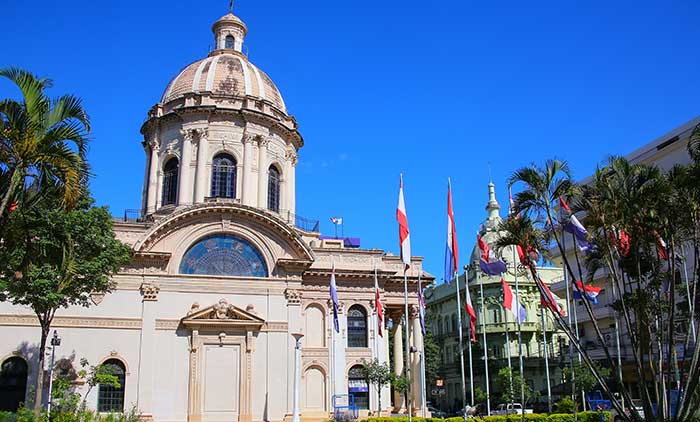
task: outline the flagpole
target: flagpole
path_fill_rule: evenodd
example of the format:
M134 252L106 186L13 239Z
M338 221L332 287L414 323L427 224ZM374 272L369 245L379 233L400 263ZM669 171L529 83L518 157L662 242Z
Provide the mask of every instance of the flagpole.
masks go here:
M521 420L524 422L525 418L525 402L524 385L525 381L524 374L522 350L522 338L521 323L522 325L521 317L518 317L517 323L518 335L519 372L520 376L520 387L521 392L520 396L521 400ZM517 300L518 305L522 307L519 291L519 283L517 271L516 248L512 247L513 255L513 260L515 284Z
M471 397L470 406L475 406L474 399L474 384L473 367L472 344L473 333L471 332L472 328L471 323L469 325L468 352L469 358L470 387L470 391ZM464 268L465 284L465 304L471 302L470 297L468 278L468 274L469 266L465 264ZM469 317L469 316L465 314L465 317ZM466 408L465 413L466 415Z
M421 377L420 381L421 389L421 413L423 418L425 418L427 409L425 366L425 317L424 301L421 280L421 271L418 275L419 297L419 315L421 326L423 343L420 345L419 358Z
M480 289L480 296L481 318L482 327L483 343L483 349L485 372L485 381L487 404L487 415L491 416L490 397L489 374L488 361L487 338L486 332L484 298L483 285L480 281L480 269L475 265L476 271L476 280L479 285Z
M622 368L622 361L620 341L620 335L618 315L617 312L614 312L614 325L616 340L616 345L618 369L618 374L620 381L623 385L620 387L624 388ZM616 284L614 280L611 284L612 288L612 296L614 301L617 296L616 293ZM625 405L624 395L621 395L621 404L624 411Z
M336 378L335 369L336 348L335 335L335 325L331 329L331 372L331 410L332 408L334 417L335 417L335 399L336 393L335 376ZM335 318L333 304L331 304L330 309L330 320L333 320ZM332 271L334 271L334 259L335 258L331 257L332 265Z
M570 330L572 325L572 313L575 313L576 304L574 299L571 297L570 288L569 275L567 269L564 267L564 280L566 287L566 296L568 311L568 323ZM571 369L570 370L570 375L572 386L572 398L574 402L574 407L573 411L575 420L578 420L576 401L576 393L573 351L570 343L569 345L569 357ZM562 248L566 253L566 236L562 226L561 231L561 236ZM578 334L576 334L576 339L578 342ZM578 331L576 323L576 333Z
M694 343L697 343L697 336L695 323L694 312L694 307L692 303L687 266L687 258L685 252L685 245L681 245L681 252L683 256L683 266L686 284L688 303L691 319L691 326L693 338Z
M513 407L514 400L513 393L514 395L513 384L513 374L511 352L508 322L508 312L504 312L505 324L505 335L506 351L509 373L510 400L511 407Z
M407 269L408 268L404 267L404 323L405 347L405 367L408 388L407 389L407 397L406 397L408 416L408 422L412 422L412 417L411 382L410 357L408 312L408 292Z
M548 354L548 347L547 334L545 314L545 309L541 305L542 333L543 331L543 348L545 363L545 370L546 374L547 388L548 412L552 413L551 387Z
M463 343L463 334L461 318L461 306L459 284L459 279L457 271L455 271L452 278L455 282L456 287L457 305L458 330L459 334L460 365L461 370L460 372L461 376L462 394L462 410L466 409L466 393L465 370L464 360ZM464 412L463 417L466 422L466 412Z

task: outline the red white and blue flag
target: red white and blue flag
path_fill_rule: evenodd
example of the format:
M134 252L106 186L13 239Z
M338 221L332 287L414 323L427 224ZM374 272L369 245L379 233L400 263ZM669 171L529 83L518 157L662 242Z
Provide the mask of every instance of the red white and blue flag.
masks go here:
M480 235L477 235L477 241L480 252L479 255L480 267L483 272L489 275L498 275L506 272L507 268L505 263L499 259L487 244L482 239Z
M405 266L405 270L409 269L411 265L410 235L405 204L403 190L403 181L401 175L400 184L400 188L397 209L396 215L399 226L400 254L401 259Z
M447 238L445 254L445 258L444 277L445 283L450 283L457 272L458 274L458 250L454 216L452 203L451 188L450 182L448 178L447 209Z
M477 319L475 311L472 302L468 283L468 279L465 274L465 286L466 296L465 307L466 311L469 316L470 330L470 335L472 343L477 341L475 328Z
M543 292L541 295L541 305L548 308L563 317L567 315L564 309L559 305L558 301L561 299L555 295L544 282L540 279L538 279L539 284L542 288Z
M383 306L381 302L380 292L378 284L377 274L377 270L375 266L374 278L375 288L375 303L377 315L377 319L378 327L377 326L379 336L383 338Z
M526 310L520 302L517 296L513 294L512 290L506 281L502 278L502 283L504 295L504 300L503 304L504 308L510 311L514 316L517 323L521 324L527 320L527 314Z
M579 281L574 282L575 286L573 290L573 298L577 300L581 300L584 298L590 302L594 304L598 304L598 300L597 298L602 288L597 287L590 285L585 285ZM583 292L583 298L581 293L579 292Z
M657 246L659 257L663 260L668 260L667 245L667 244L657 231L654 232L654 233L657 239Z
M425 325L425 301L422 288L420 275L419 274L418 283L418 303L419 317L422 333L424 336L426 332Z
M588 238L588 233L586 229L574 214L564 199L561 196L559 199L561 215L561 222L563 230L570 233L574 236L580 251L587 252L591 251L592 246Z
M332 301L333 311L333 318L334 328L337 333L339 333L339 325L338 316L339 304L338 300L336 283L335 276L335 269L333 264L332 269L330 283L330 296Z

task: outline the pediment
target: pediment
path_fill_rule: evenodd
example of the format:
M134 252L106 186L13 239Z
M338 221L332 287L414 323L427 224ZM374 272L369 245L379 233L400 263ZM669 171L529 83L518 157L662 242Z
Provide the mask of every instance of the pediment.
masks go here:
M202 309L195 303L186 317L182 318L182 325L189 327L203 327L207 326L214 327L237 327L235 326L254 328L260 328L265 324L265 320L256 315L248 310L244 310L234 305L230 304L227 300L222 298L217 303Z

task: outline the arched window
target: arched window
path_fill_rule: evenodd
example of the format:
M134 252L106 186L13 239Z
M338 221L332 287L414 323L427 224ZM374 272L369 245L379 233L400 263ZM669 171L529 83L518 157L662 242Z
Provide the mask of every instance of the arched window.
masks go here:
M491 323L501 323L502 319L501 314L502 316L501 310L499 306L489 306L488 309L490 315Z
M177 198L178 176L179 163L178 159L173 157L166 162L163 172L163 179L162 206L175 204Z
M213 158L212 167L212 176L211 197L232 198L236 198L236 184L237 164L235 158L228 154L218 154Z
M229 234L214 234L201 239L187 250L180 264L179 273L184 274L213 275L251 277L268 277L268 270L262 255L256 247L243 238Z
M280 204L280 172L274 165L269 167L268 174L268 209L275 212L279 212Z
M234 37L231 35L227 35L225 38L225 49L234 49L235 41Z
M348 393L354 395L355 404L358 409L369 409L369 392L368 383L362 372L362 366L357 365L350 368L348 375Z
M348 331L348 347L353 348L366 348L368 343L367 338L367 314L363 307L359 305L353 305L348 311L347 317Z
M22 358L18 356L14 356L5 360L0 367L0 411L16 412L21 404L25 402L25 396L28 371L28 366L26 361Z
M453 331L457 331L459 328L457 319L457 315L456 314L452 314L452 318L451 316L452 322L452 327Z
M124 411L125 376L126 372L124 364L119 359L109 359L102 364L112 375L116 376L119 385L117 386L106 384L99 384L97 407L98 412L114 412L119 413Z

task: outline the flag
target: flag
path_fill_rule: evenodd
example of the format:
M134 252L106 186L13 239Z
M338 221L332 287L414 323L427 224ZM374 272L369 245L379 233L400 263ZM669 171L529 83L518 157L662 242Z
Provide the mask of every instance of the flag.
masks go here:
M510 187L509 188L509 209L508 214L511 215L515 212L515 202L512 195L512 191ZM520 217L520 213L519 212L516 216L516 218L519 218Z
M468 284L468 278L465 272L465 288L466 292L465 293L466 297L465 306L466 312L469 316L470 329L471 341L476 343L476 335L475 328L477 319L476 315L475 310L472 303L471 298L470 292Z
M338 316L339 304L338 300L336 284L335 275L335 269L333 264L332 269L330 284L330 296L332 301L333 307L333 316L334 328L337 333L339 333L339 327Z
M451 189L450 182L448 178L447 214L447 240L445 254L445 266L444 270L445 278L444 276L445 283L451 282L454 275L458 273L458 252L454 217L452 204Z
M341 217L331 217L330 219L333 224L338 225L342 225L343 223L343 218Z
M588 234L587 230L573 213L564 199L560 196L559 200L560 206L560 221L563 230L571 234L575 237L578 246L581 251L586 252L591 251L592 246L588 238Z
M540 278L539 283L543 291L541 295L541 302L542 306L546 307L563 317L566 316L566 312L561 307L558 302L559 299Z
M410 239L410 235L405 204L403 190L403 184L402 177L401 175L400 187L397 210L396 214L399 227L400 253L401 259L405 266L405 270L410 269L411 262Z
M424 336L426 331L425 328L425 301L422 288L420 275L419 274L418 283L418 304L419 316L422 333Z
M533 264L537 264L539 262L540 254L538 250L532 246L528 246L526 253L524 248L520 245L516 245L515 248L521 264L529 267Z
M503 304L504 308L510 311L514 316L517 323L521 324L526 321L527 315L526 310L520 302L518 297L513 295L513 293L510 287L506 281L502 278L502 283L504 295L504 300Z
M375 303L377 315L378 329L378 333L380 337L383 337L383 306L381 302L380 292L378 284L377 274L377 270L375 266L374 278L375 288Z
M483 272L489 275L497 275L506 272L507 268L504 262L498 259L495 254L490 248L482 239L480 235L477 235L477 241L480 252L480 267Z
M655 235L657 238L657 247L659 255L660 258L664 260L668 260L667 245L667 244L657 231L654 231Z
M612 229L611 238L619 254L624 257L628 255L630 251L631 247L631 239L629 235L622 229L617 229L614 225L610 228Z
M577 281L573 284L577 287L573 289L573 298L577 300L582 300L582 295L578 292L583 292L583 297L589 301L594 304L598 304L598 300L597 297L602 289L591 285L584 285L581 281Z

